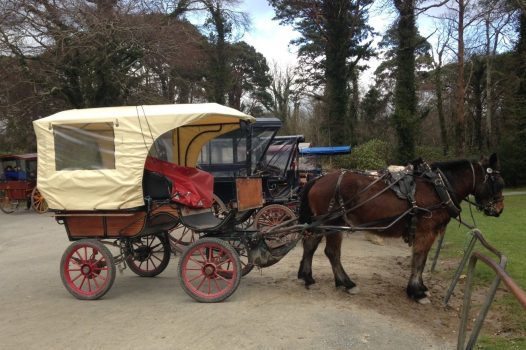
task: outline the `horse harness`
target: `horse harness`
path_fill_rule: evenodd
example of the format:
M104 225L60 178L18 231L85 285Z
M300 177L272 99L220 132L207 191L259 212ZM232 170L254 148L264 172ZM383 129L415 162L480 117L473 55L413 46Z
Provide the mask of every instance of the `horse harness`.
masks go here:
M433 210L445 208L451 217L456 217L460 215L461 209L459 202L453 188L447 178L441 170L437 168L433 170L425 161L420 160L399 171L392 171L386 170L378 174L380 176L363 189L345 202L342 196L340 189L343 178L350 170L342 170L339 176L326 214L317 218L322 220L328 218L333 219L341 216L347 225L355 230L366 229L374 225L391 221L391 225L385 227L385 229L391 226L405 216L409 216L407 228L403 233L403 239L410 246L413 244L415 236L418 217L419 213L424 212L431 216ZM360 227L354 227L350 221L347 214L360 207L377 197L391 188L399 198L407 200L409 205L409 209L403 213L397 216L383 219L376 222L364 224ZM440 203L427 208L419 207L416 203L415 195L416 191L416 183L413 178L416 176L423 178L432 183L441 201ZM364 201L349 207L352 201L380 181L383 181L387 186Z

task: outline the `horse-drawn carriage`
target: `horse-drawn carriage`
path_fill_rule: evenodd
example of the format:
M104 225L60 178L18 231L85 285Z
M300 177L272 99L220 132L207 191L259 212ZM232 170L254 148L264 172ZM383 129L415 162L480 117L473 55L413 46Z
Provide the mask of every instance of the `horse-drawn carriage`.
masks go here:
M415 181L417 194L413 201L398 199L392 190L406 175L387 183L388 175L374 176L353 172L341 172L328 175L308 184L301 199L299 224L293 219L270 228L264 232L241 225L238 213L260 207L264 202L261 178L256 176L243 176L236 179L236 206L219 216L212 210L214 180L211 175L195 167L204 144L225 133L245 127L256 120L238 111L215 104L99 108L65 111L34 122L38 148L38 186L54 213L57 222L64 225L69 239L74 242L65 250L60 263L60 272L65 288L78 299L98 299L112 287L117 264L129 268L138 275L152 277L162 272L169 263L171 254L168 233L180 224L199 234L199 239L180 250L178 277L182 287L188 295L201 302L217 302L228 298L239 286L242 270L237 246L244 247L250 266L265 267L277 263L304 237L304 254L298 275L307 285L313 283L311 267L313 254L323 235L327 235L326 253L333 268L336 285L352 291L355 285L346 274L340 262L341 231L376 229L391 235L401 235L409 219L416 217L416 232L413 237L413 270L407 294L414 299L423 299L425 290L421 276L427 253L437 233L436 228L443 229L448 222L451 199L460 200L472 192L485 213L498 216L502 210L501 178L495 170L498 164L496 156L483 163L463 162L422 167L427 172L411 174ZM165 149L155 146L158 139L167 140ZM115 256L106 246L114 247L118 252Z
M283 124L277 118L257 118L256 122L236 130L221 135L211 140L204 145L199 155L197 167L210 173L214 176L214 186L213 205L216 215L224 217L231 209L237 209L237 189L236 182L239 177L255 176L261 179L263 195L263 202L260 207L242 211L237 210L236 221L246 228L254 225L257 230L263 230L280 223L292 219L296 216L293 210L297 205L298 184L296 168L298 153L298 143L303 140L303 136L299 135L291 136L275 136ZM200 237L198 233L182 225L179 225L170 232L170 240L173 250L177 251L177 245L188 245ZM230 242L236 247L241 258L243 276L249 273L253 267L248 263L248 254L240 242ZM157 148L168 149L172 146L165 140L159 139L156 143ZM172 152L161 152L169 157Z
M37 159L37 155L33 153L29 154L0 155L0 210L7 214L13 213L23 202L28 210L31 206L37 213L43 213L47 211L47 204L46 202L36 187Z

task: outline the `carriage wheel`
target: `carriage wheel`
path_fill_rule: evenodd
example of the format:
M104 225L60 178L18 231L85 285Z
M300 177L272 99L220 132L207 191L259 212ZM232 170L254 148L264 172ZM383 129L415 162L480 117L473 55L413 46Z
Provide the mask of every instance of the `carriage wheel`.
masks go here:
M1 190L0 193L0 210L5 213L9 214L13 213L18 205L18 203L11 200L7 194L7 191Z
M222 240L214 238L203 238L189 246L181 256L178 268L178 276L184 291L191 297L200 302L219 302L225 300L236 290L239 285L241 277L241 264L236 250L229 244Z
M241 275L244 276L251 272L254 267L254 265L249 263L248 252L245 246L241 241L237 240L227 240L229 239L225 240L235 249L239 256L240 261L241 265Z
M262 208L255 216L256 229L260 231L265 231L265 230L289 220L295 218L294 212L289 208L283 205L277 204L272 204Z
M280 237L268 237L264 232L272 227L283 223L296 217L293 211L289 208L283 205L277 204L272 204L262 208L256 215L255 219L256 225L256 229L262 233L266 243L269 248L276 248L296 239L296 231L292 231L288 234L281 234Z
M44 198L36 186L32 191L31 196L31 205L36 212L40 214L44 213L48 211L48 205Z
M140 237L131 240L132 251L130 253L126 258L126 263L131 270L138 275L144 277L153 277L163 272L168 265L170 260L170 246L164 234L154 234Z
M60 265L61 278L64 285L69 292L78 299L89 300L100 299L111 287L115 278L115 265L113 257L107 247L97 240L86 239L75 242L70 245L63 254Z
M169 232L169 240L172 252L174 253L183 251L185 247L193 243L199 239L199 234L188 228L180 224Z

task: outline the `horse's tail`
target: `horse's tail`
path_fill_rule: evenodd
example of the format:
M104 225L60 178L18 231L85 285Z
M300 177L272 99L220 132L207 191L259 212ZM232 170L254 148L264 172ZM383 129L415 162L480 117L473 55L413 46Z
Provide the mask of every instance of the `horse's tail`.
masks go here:
M302 189L300 196L299 219L298 217L299 223L311 223L311 219L313 214L311 210L309 205L308 194L310 190L316 182L317 179L313 179L306 184L305 185Z

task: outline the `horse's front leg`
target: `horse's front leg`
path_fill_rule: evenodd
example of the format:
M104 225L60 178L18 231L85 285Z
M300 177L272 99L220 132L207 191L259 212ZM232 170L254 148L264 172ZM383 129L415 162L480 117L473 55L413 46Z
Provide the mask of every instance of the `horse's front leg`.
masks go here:
M322 238L321 236L312 236L303 238L303 254L298 273L298 279L303 279L307 288L311 285L315 283L315 281L312 276L312 264L313 256Z
M411 274L406 291L409 297L423 304L428 304L430 301L427 296L428 288L424 285L422 276L430 249L433 244L437 234L432 232L416 232L412 253Z
M325 254L328 258L331 264L335 279L335 283L336 287L342 286L351 294L355 294L359 292L359 290L355 283L351 280L345 271L341 263L341 248L343 237L343 233L339 232L341 233L329 234L326 237L327 244L326 242Z

